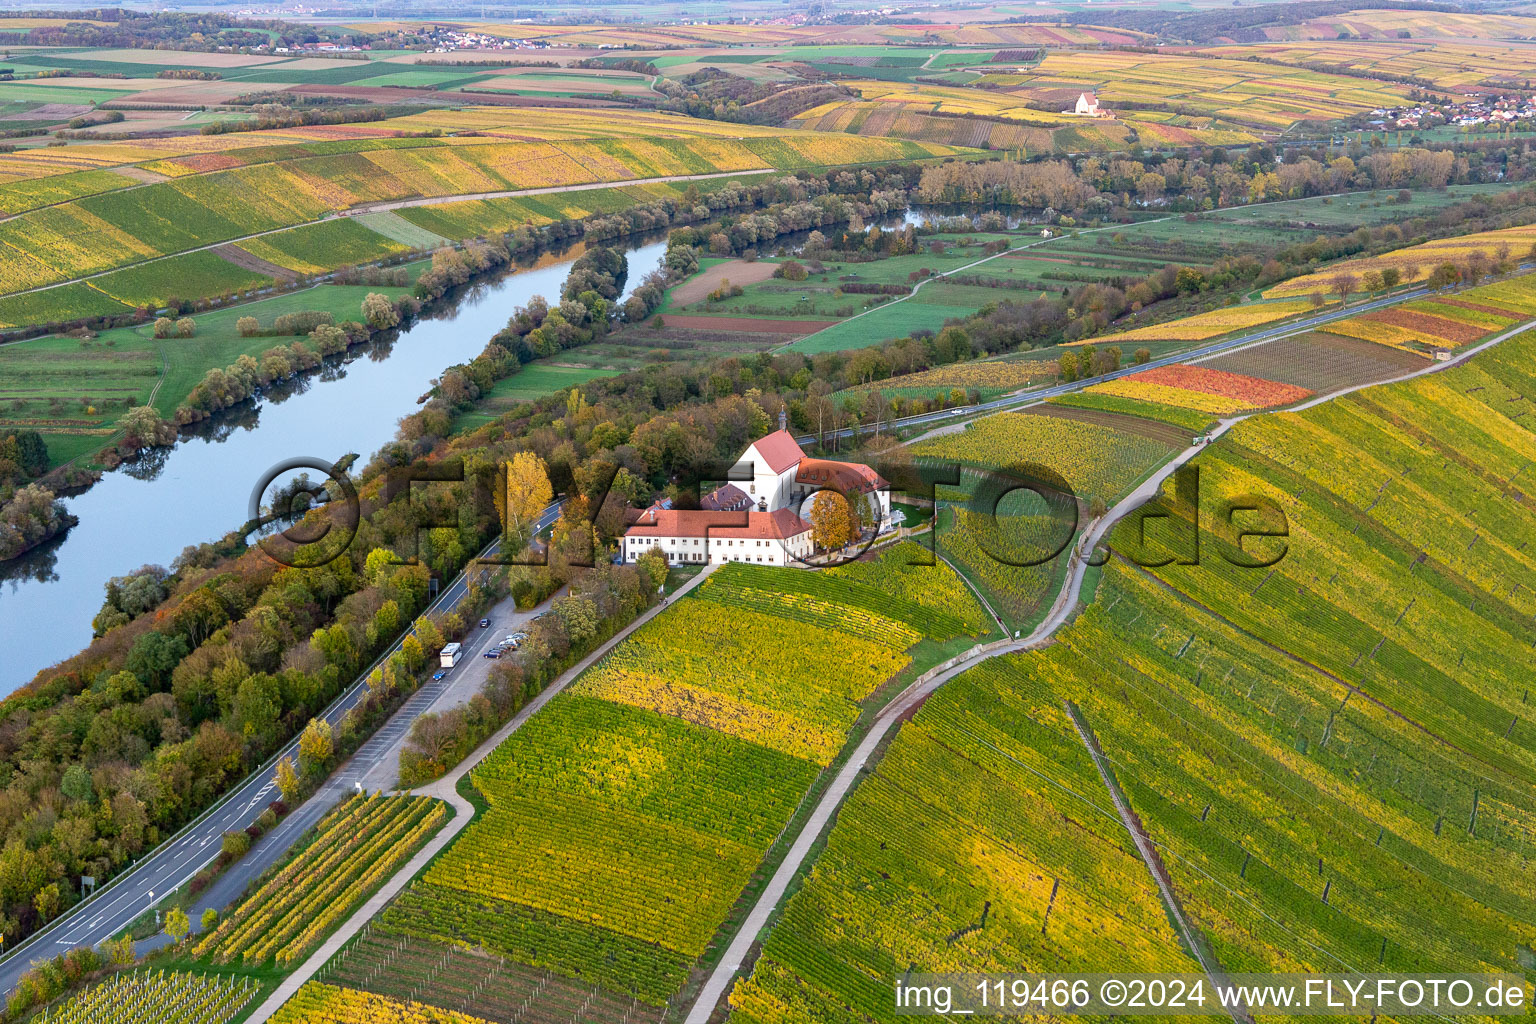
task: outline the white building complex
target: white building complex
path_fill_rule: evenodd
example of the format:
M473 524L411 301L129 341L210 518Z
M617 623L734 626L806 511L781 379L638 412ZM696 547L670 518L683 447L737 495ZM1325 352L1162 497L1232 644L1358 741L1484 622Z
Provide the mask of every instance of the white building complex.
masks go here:
M813 554L808 501L817 491L831 489L869 502L876 514L876 530L886 530L890 521L890 485L868 466L807 457L787 429L781 412L780 428L750 445L738 461L731 476L739 478L702 497L699 510L679 510L662 501L634 514L621 542L622 560L632 562L651 549L663 550L672 565L741 562L770 565L793 565Z

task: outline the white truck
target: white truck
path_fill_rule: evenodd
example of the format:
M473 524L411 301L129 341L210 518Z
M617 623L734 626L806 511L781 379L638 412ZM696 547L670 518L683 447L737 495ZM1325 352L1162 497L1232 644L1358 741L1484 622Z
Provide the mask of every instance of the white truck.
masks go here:
M440 656L440 667L446 669L453 668L462 650L461 643L454 642L446 645L441 649Z

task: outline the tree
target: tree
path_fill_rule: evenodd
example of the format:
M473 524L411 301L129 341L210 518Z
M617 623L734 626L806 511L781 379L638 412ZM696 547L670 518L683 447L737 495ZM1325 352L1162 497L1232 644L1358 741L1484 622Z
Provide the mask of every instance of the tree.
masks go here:
M411 672L419 672L426 662L426 654L420 641L413 635L408 635L402 640L400 652L406 667Z
M1077 381L1077 359L1070 353L1064 353L1059 357L1058 364L1061 376L1065 382L1071 383Z
M648 576L652 590L659 589L664 583L668 574L668 566L666 557L659 547L652 547L639 557L636 564Z
M1386 291L1390 294L1391 290L1402 281L1402 272L1395 266L1387 266L1381 270L1381 278L1382 284Z
M1329 287L1339 298L1342 303L1346 304L1350 294L1357 290L1359 281L1355 275L1347 273L1338 273L1329 278Z
M301 784L291 758L285 756L277 764L274 780L284 800L290 802L296 799L300 792Z
M333 752L333 733L330 724L320 719L311 719L301 735L299 743L300 762L306 774L319 769L328 764Z
M141 406L129 410L118 423L124 434L118 446L120 452L131 454L142 449L173 444L176 438L176 427L162 419L153 406Z
M190 338L195 336L196 330L196 325L194 320L189 317L182 317L176 321L175 326L176 337L181 338Z
M96 794L90 773L82 764L72 764L65 771L60 786L61 791L66 798L82 803L94 802Z
M1456 284L1461 280L1461 272L1454 264L1447 262L1440 265L1431 272L1427 282L1430 288L1437 291Z
M368 583L375 586L383 582L386 576L388 568L399 563L400 559L389 548L378 547L371 549L365 559L364 568L364 575Z
M235 830L222 833L221 839L221 851L229 860L237 859L249 851L251 844L251 837L243 830Z
M116 940L109 940L103 943L103 948L112 966L128 966L134 963L136 958L132 936L126 933Z
M189 917L181 907L172 907L165 916L164 932L176 942L180 942L190 933L191 927Z
M446 642L440 629L433 621L425 616L417 618L414 624L415 637L426 652L433 653L440 651Z
M400 316L394 305L386 295L370 291L363 300L361 307L362 316L367 324L377 330L392 328L399 324Z
M215 908L209 907L204 910L200 919L201 930L206 933L212 931L217 925L219 916L218 912Z
M834 491L821 490L813 497L810 519L812 526L812 540L818 546L826 549L839 548L847 544L852 537L853 527L848 506L842 495Z
M44 923L52 920L58 915L62 908L62 896L58 883L54 882L40 888L33 897L33 905L38 915Z
M553 499L553 490L544 460L532 452L519 452L507 463L506 512L505 525L521 537Z
M163 339L170 338L175 330L175 322L169 317L158 317L154 323L153 332L154 339Z
M242 337L249 337L257 335L260 330L260 325L258 319L253 316L245 316L239 318L236 323L237 333Z
M1384 278L1382 272L1375 270L1367 270L1361 277L1361 282L1362 286L1366 292L1373 295L1383 289L1384 285Z
M1143 347L1137 349L1134 354L1134 360L1137 365L1143 365L1151 361L1151 353L1149 348Z

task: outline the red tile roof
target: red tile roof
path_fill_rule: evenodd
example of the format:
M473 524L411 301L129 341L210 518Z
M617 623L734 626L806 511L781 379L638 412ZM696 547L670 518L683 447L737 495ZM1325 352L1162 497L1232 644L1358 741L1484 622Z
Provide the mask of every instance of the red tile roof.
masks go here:
M789 509L779 509L772 512L713 512L702 510L647 510L624 534L628 537L664 537L726 539L787 539L809 531L811 526Z
M774 473L781 473L801 461L804 457L803 451L788 431L781 429L769 434L755 442L753 446L761 457L767 464L770 471Z
M728 483L717 488L700 499L700 508L707 511L732 510L742 509L751 504L751 500L747 494L733 484Z
M868 493L872 491L889 489L889 484L872 468L866 465L805 457L800 463L795 476L796 483L833 487L844 492Z

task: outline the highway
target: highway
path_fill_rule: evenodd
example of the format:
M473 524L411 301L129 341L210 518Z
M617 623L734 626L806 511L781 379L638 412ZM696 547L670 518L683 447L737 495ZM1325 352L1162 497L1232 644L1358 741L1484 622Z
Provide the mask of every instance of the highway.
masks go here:
M1246 346L1307 332L1323 324L1428 295L1429 289L1419 288L1341 308L1333 308L1327 312L1154 359L1145 364L1126 366L1101 376L1008 395L974 405L937 411L886 421L884 426L888 429L927 424L942 425L956 421L957 417L967 417L1029 406L1097 384L1156 368L1195 361ZM828 438L851 438L856 430L867 434L868 427L851 427L827 434ZM804 434L796 439L802 444L813 444L817 439L817 434Z
M0 991L10 991L34 959L54 956L76 946L96 945L118 933L213 861L219 853L222 833L249 826L276 796L272 779L276 761L285 755L297 759L297 737L278 754L247 777L234 792L138 862L133 868L0 959ZM295 809L205 894L200 904L228 903L273 862L342 795L370 773L392 751L416 716L432 705L453 682L451 677L418 690L311 799ZM890 421L890 428L957 422L959 418L1023 407L1145 370L1201 359L1231 350L1305 332L1323 324L1426 295L1430 290L1422 288L1359 303L1124 368L1095 378L1017 393L958 409L943 410ZM363 697L368 673L399 647L398 639L321 716L335 727L343 715ZM463 572L435 599L429 611L453 610L465 595L468 579ZM559 516L558 502L541 512L535 532L545 529ZM845 428L830 436L851 437L855 428ZM497 551L499 540L480 553L482 558ZM817 440L814 434L798 438L805 445Z
M0 991L9 992L35 959L52 957L77 946L96 945L117 934L211 863L220 854L222 833L248 827L277 795L273 778L276 762L284 756L297 759L297 736L283 750L250 774L232 793L143 858L123 874L0 959ZM415 717L432 704L453 681L449 678L423 686L310 798L294 809L206 892L199 906L221 897L226 904L275 861L378 760L387 755ZM320 716L334 727L365 696L367 675L399 648L403 634ZM467 592L468 573L476 569L473 560L429 606L429 612L449 611L458 606ZM558 501L541 512L534 532L547 528L559 517ZM481 559L497 552L501 543L499 538L478 555Z

